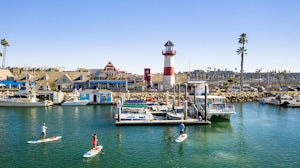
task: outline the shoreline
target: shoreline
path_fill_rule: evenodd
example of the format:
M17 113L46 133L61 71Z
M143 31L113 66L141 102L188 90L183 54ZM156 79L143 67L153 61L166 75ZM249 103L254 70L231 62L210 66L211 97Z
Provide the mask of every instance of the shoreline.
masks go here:
M241 102L253 102L258 101L262 98L267 97L269 96L266 96L271 94L277 96L281 94L286 94L293 97L296 96L300 95L300 92L294 91L285 92L275 91L266 91L262 92L212 92L209 94L219 96L224 96L226 97L226 101L230 103ZM167 98L169 94L169 99L170 99L174 96L173 92L122 92L113 92L113 96L115 100L116 99L119 98L123 93L127 99L141 99L152 98L156 100L168 99ZM180 96L179 96L181 100L185 100L185 93L181 91ZM175 93L175 100L178 100L178 93L179 92Z
M300 91L265 91L263 92L210 92L210 95L223 96L227 97L226 98L226 102L230 103L241 102L253 102L258 101L262 98L268 97L268 95L273 95L278 96L282 94L286 94L293 97L298 96L300 95ZM174 96L174 92L162 91L153 92L143 91L112 91L114 102L112 103L116 103L116 100L120 98L122 94L123 95L124 95L126 99L142 99L146 100L147 98L151 98L155 100L164 100L168 99L170 100ZM180 92L179 94L180 100L185 100L185 92ZM0 90L0 97L3 96L7 95L7 90ZM8 94L12 95L18 90L11 90ZM178 100L178 92L175 92L175 100Z

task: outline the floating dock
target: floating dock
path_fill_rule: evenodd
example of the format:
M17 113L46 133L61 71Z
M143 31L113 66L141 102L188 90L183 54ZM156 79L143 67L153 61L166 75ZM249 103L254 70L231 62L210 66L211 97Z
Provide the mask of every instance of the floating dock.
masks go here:
M207 120L208 121L203 120L193 119L187 119L185 120L124 120L118 121L118 120L114 123L117 125L180 125L178 124L183 123L187 125L202 125L211 124L211 122Z

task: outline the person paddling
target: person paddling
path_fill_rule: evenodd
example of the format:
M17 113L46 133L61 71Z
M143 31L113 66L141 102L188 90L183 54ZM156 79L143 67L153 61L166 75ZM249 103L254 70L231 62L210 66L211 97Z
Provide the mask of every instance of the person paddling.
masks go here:
M185 126L182 122L179 126L180 134L181 137L184 132Z
M95 132L92 136L92 143L94 149L97 145L98 141L97 135Z
M46 137L46 129L48 128L44 122L41 128L42 132L41 134L43 139L47 138Z

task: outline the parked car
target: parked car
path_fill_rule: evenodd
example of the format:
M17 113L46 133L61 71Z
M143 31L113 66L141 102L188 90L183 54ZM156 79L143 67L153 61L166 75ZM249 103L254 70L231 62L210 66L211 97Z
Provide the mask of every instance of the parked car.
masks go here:
M150 89L151 92L157 92L159 90L157 89Z
M300 91L300 86L293 86L293 87L296 91Z
M297 90L289 86L283 86L281 87L282 91L295 91Z
M266 90L265 87L261 86L260 86L256 89L260 92L262 92Z
M254 87L250 87L249 90L249 91L253 92L257 92L258 90L258 89Z
M0 83L0 87L2 88L6 86L5 84Z

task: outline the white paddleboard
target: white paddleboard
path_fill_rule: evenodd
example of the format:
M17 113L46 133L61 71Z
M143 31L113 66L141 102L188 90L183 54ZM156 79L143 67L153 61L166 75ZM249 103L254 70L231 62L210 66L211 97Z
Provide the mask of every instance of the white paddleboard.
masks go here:
M28 141L26 142L28 143L40 143L52 141L55 141L63 137L61 136L54 136L47 138L43 139Z
M179 142L183 142L188 136L188 135L184 133L184 134L181 135L176 138L175 141L179 143Z
M83 155L84 158L87 158L97 155L101 150L102 152L103 146L99 145L100 146L97 146L94 148L90 150Z

